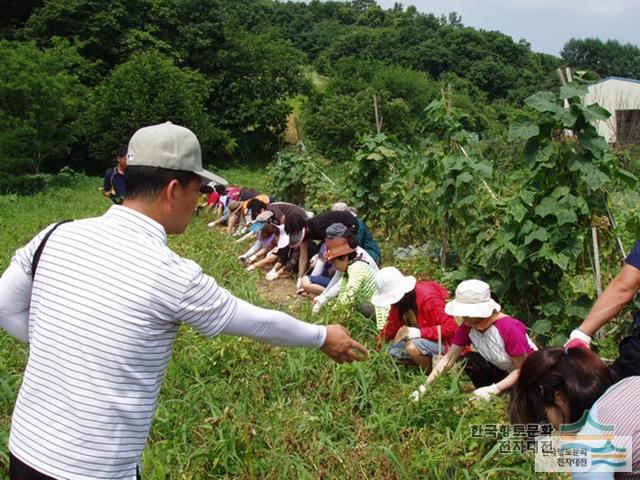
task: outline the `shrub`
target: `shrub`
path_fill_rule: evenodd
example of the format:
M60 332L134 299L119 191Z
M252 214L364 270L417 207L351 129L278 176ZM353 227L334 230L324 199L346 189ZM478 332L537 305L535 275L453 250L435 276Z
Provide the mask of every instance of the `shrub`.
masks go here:
M300 151L294 148L289 148L278 153L274 161L269 167L269 175L271 179L270 194L278 200L290 202L302 206L317 213L325 210L339 198L344 199L340 196L342 189L323 172L326 166L321 159Z
M169 121L189 128L196 134L201 144L204 159L216 158L223 151L229 147L230 140L226 133L213 125L205 109L205 102L208 90L208 82L205 77L194 71L178 68L167 58L156 52L147 52L134 57L129 61L116 67L105 81L97 87L92 97L90 116L91 132L93 140L90 145L91 154L95 161L86 168L93 173L100 173L113 163L113 152L118 145L126 144L135 131L144 126Z
M41 50L33 43L24 43L0 41L0 113L0 172L13 175L33 174L42 171L54 171L69 162L69 153L82 136L84 129L82 120L85 107L86 90L74 76L65 70L65 65L78 59L77 52L66 43L58 43L55 48Z

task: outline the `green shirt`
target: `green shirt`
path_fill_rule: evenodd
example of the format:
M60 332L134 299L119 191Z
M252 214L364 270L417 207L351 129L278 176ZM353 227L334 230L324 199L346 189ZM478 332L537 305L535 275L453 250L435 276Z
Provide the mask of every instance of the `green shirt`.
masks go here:
M368 301L377 293L375 282L376 271L364 261L357 261L349 265L346 274L342 277L340 292L338 299L339 303L344 304L350 304ZM379 330L383 328L386 323L389 307L376 307L376 323Z

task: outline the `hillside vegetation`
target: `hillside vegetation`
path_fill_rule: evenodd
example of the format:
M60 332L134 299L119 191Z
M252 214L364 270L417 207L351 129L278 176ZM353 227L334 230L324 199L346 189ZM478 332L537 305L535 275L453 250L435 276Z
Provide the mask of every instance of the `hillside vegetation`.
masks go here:
M503 444L491 437L475 438L471 425L506 424L504 399L493 403L473 402L465 392L473 386L459 370L444 376L424 400L417 404L409 401L409 395L425 377L417 371L396 366L387 355L375 352L375 325L345 309L329 310L312 319L309 304L270 295L256 272L247 273L235 258L243 249L222 234L206 230L207 217L195 217L185 234L170 238L170 247L201 264L220 284L242 298L261 305L287 310L303 319L321 323L341 322L373 352L369 360L356 364L336 365L317 350L275 348L249 340L226 337L206 340L187 327L180 331L143 460L143 479L259 478L264 479L359 479L544 478L533 473L532 456L515 453L500 453L520 446L520 439L505 437ZM0 196L0 216L2 220L0 268L5 268L15 248L23 244L45 225L62 219L98 215L108 209L108 201L95 191L101 180L77 175L70 187L55 189L32 197ZM27 347L0 332L0 478L6 478L8 455L6 446L11 412L27 357ZM234 182L264 186L266 176L241 170L220 171ZM427 273L424 264L412 262L398 265L421 276Z

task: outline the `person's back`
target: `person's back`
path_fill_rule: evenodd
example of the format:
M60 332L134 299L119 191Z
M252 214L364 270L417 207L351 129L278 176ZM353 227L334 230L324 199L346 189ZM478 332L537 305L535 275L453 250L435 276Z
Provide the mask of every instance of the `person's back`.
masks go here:
M376 262L380 262L381 258L381 254L380 249L377 243L372 236L365 223L359 218L357 218L358 227L356 234L356 240L359 245L366 250L369 254Z
M215 181L218 177L202 168L200 145L193 132L169 122L138 129L129 144L125 205L112 207L103 217L62 224L49 236L32 279L32 261L48 230L43 231L17 253L0 278L0 327L22 341L31 340L29 359L12 418L9 446L10 478L15 479L54 477L68 479L109 478L135 478L180 321L188 324L207 337L222 333L254 338L277 345L317 347L338 361L356 361L367 350L351 339L344 328L336 325L322 326L304 323L282 312L263 309L240 300L221 288L192 261L182 258L167 247L167 234L182 234L191 220L203 179Z
M277 223L279 224L283 223L283 218L294 216L298 216L306 220L307 216L306 212L303 208L291 203L285 202L275 202L267 205L266 209L274 213L274 217Z
M30 355L14 413L10 441L11 451L19 458L28 458L31 466L54 475L91 471L95 462L100 463L100 477L120 477L134 471L145 442L178 327L177 318L189 322L204 334L213 335L218 332L235 308L230 296L207 277L202 289L214 291L221 307L215 317L199 318L195 303L184 297L191 282L199 282L205 278L197 264L180 257L168 248L164 228L151 219L125 207L115 206L103 217L78 221L61 226L50 237L42 254L33 285L30 325ZM16 255L27 270L40 239L36 238ZM83 439L81 449L77 441Z
M331 224L340 223L348 227L355 227L357 224L357 220L355 216L349 212L345 211L326 211L328 212L323 212L308 220L309 239L313 240L322 241L326 238L326 230Z
M340 285L340 292L338 296L338 301L344 304L348 303L363 304L363 303L370 304L372 298L377 292L375 281L375 276L377 271L363 260L357 260L349 265L346 274L342 277ZM388 307L375 307L371 304L372 314L376 322L376 326L378 330L382 329L386 321L388 311Z

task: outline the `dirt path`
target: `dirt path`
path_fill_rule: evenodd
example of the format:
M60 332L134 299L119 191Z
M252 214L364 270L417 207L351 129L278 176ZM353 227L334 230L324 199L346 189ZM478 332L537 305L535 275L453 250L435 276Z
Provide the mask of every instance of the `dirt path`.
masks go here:
M290 311L298 311L302 309L305 304L311 304L311 297L301 296L295 294L295 284L292 278L288 277L280 278L268 282L262 273L257 283L257 290L261 297L267 299L271 302L279 309Z

